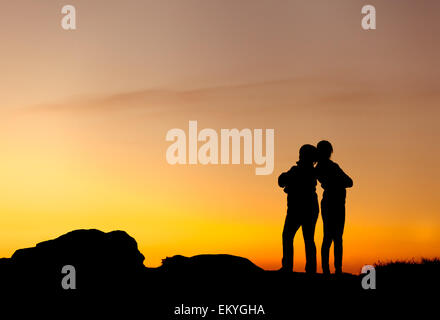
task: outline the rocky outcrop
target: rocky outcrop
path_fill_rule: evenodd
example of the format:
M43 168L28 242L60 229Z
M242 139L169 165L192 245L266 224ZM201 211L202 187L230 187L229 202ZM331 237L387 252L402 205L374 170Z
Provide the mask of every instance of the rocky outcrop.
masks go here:
M169 272L202 273L229 274L239 274L259 272L264 270L257 266L247 259L242 257L224 254L205 254L203 255L198 255L191 257L187 257L179 255L167 258L162 260L162 265L158 270Z
M61 281L64 276L62 270L65 265L73 266L75 269L78 288L96 288L116 285L120 286L135 281L135 277L145 270L143 263L144 257L139 251L135 240L123 231L114 231L106 233L95 229L89 230L77 230L70 232L55 239L39 243L34 247L17 250L10 259L3 259L0 263L0 278L15 287L22 286L26 288L43 288L51 290L55 288L61 288Z

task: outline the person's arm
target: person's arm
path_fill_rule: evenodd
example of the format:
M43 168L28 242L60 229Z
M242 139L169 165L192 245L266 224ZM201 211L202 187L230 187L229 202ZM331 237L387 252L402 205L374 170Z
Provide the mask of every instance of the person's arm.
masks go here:
M290 170L281 174L278 179L278 185L282 188L284 188L288 186L289 182L292 177L294 171L294 167L293 166Z
M338 177L339 183L340 183L342 187L347 188L351 188L353 185L353 181L338 165Z

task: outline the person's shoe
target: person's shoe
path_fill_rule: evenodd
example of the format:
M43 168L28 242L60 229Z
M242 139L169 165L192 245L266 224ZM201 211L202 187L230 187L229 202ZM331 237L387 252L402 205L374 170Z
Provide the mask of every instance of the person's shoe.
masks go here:
M335 270L335 275L342 275L343 273L341 268L339 268Z

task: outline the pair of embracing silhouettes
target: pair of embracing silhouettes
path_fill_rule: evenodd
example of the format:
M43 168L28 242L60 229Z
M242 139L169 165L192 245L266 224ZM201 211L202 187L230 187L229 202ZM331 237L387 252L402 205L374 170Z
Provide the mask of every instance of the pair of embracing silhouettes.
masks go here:
M316 248L314 238L315 228L319 213L318 197L316 191L317 180L324 190L321 202L321 211L324 229L324 233L321 250L322 269L324 274L330 274L329 261L329 253L332 242L334 246L334 255L335 273L342 273L342 260L343 246L342 239L345 221L345 211L346 189L353 186L353 181L337 164L330 159L333 152L333 148L329 141L323 140L318 143L316 147L308 144L301 146L299 153L299 162L288 171L281 174L278 179L278 183L287 194L287 214L282 235L283 247L282 271L293 271L293 238L301 226L305 243L306 259L306 273L316 273Z

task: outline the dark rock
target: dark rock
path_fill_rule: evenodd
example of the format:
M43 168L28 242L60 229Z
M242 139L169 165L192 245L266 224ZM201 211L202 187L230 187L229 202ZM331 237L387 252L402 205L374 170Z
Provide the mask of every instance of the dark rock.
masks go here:
M107 233L93 229L91 230L77 230L70 232L55 239L38 243L35 247L17 250L10 259L4 259L0 264L1 278L6 278L11 285L29 288L61 289L61 281L64 276L61 272L64 265L71 265L76 269L77 289L85 289L116 286L120 286L135 281L134 277L146 269L143 264L144 257L138 250L136 241L124 231L114 231Z
M162 260L162 266L158 270L167 272L204 273L226 274L228 275L235 274L260 272L264 270L257 266L250 261L248 259L236 256L224 254L206 254L204 255L198 255L191 257L187 257L179 255L167 258Z

